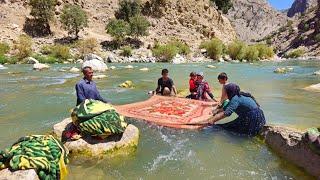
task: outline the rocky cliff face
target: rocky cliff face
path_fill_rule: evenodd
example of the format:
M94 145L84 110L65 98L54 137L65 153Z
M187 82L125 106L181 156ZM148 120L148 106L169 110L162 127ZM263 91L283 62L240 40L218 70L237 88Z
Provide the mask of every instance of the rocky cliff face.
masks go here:
M227 15L229 19L232 23L240 39L247 42L254 41L262 38L281 27L282 25L286 23L287 19L286 15L276 10L265 0L233 0L233 8L229 10L228 15Z
M304 13L309 9L312 7L316 6L317 2L316 0L295 0L290 9L288 10L287 15L289 17L294 17L295 15Z
M146 45L151 44L156 40L162 42L174 37L185 41L193 47L198 47L201 41L214 37L218 37L225 42L229 42L236 38L236 34L229 20L225 17L212 6L210 6L210 0L169 0L164 9L162 17L148 17L148 18L152 25L150 29L149 36L142 38ZM83 38L93 37L100 41L110 40L111 38L107 33L106 35L105 27L109 20L114 17L114 13L118 8L118 4L119 0L94 0L90 1L78 0L58 0L56 8L56 21L51 24L51 29L55 35L48 37L35 39L37 44L49 43L53 43L55 39L62 38L67 36L67 32L63 31L59 22L58 17L64 4L67 3L76 3L82 6L89 16L89 27L85 29L85 31L80 33L80 37ZM3 1L0 0L0 41L13 41L19 35L23 33L22 28L26 17L28 16L30 9L27 5L26 1L11 1L7 0Z

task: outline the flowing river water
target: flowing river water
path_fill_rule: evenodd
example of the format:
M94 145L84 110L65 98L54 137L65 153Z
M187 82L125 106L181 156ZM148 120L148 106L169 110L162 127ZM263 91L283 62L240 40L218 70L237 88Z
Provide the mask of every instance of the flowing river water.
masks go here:
M140 129L141 134L139 143L136 153L130 156L87 161L73 157L69 165L69 179L193 179L308 179L311 178L302 171L279 157L256 138L240 137L231 133L212 127L199 131L178 130L159 127L148 123L128 120ZM320 69L320 61L288 61L279 63L271 62L252 64L215 63L216 69L206 68L207 64L184 64L180 65L164 64L132 64L136 68L132 70L124 69L124 64L114 64L118 69L105 72L108 77L101 80L96 80L99 89L104 97L111 99L114 104L125 104L148 99L147 92L154 89L162 68L168 68L173 79L178 89L188 89L188 76L191 71L204 71L206 79L211 85L214 90L214 95L219 96L221 88L216 79L219 72L227 72L231 81L239 84L243 90L251 92L260 103L265 113L268 123L277 124L303 129L319 125L320 93L309 92L302 89L312 84L320 83L320 77L311 74ZM22 136L30 134L43 134L51 130L53 125L70 115L70 109L75 105L76 101L74 85L82 76L76 73L60 72L60 69L74 66L70 65L52 65L50 70L37 72L31 70L32 65L7 65L8 69L0 70L0 150L10 145ZM288 74L276 74L272 71L279 66L292 66L295 70ZM121 89L116 86L126 80L131 80L136 84L136 89ZM151 71L145 72L137 70L147 66ZM226 122L231 119L221 121Z

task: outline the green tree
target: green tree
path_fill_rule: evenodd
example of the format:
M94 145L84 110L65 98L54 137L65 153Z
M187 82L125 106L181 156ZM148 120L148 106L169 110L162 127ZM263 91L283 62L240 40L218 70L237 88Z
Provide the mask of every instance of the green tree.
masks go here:
M121 0L119 3L119 9L116 11L115 16L118 19L122 19L128 22L129 22L130 18L140 14L141 12L141 4L139 0Z
M63 28L68 31L69 34L74 34L77 40L79 38L78 33L86 27L88 26L88 18L85 11L79 6L77 5L72 5L69 4L65 5L62 11L62 13L60 17L61 23L63 24Z
M130 28L130 35L134 36L135 37L144 36L148 35L148 29L150 26L150 24L148 20L144 17L140 15L136 15L136 16L130 18L129 22Z
M216 38L213 38L212 40L205 42L203 42L200 46L200 48L203 48L207 50L207 53L209 57L215 60L216 60L220 59L223 53L224 47L223 43L220 39Z
M30 7L31 5L31 10L30 15L32 15L35 19L38 24L44 27L50 28L49 22L53 19L54 15L54 10L56 2L55 0L30 0L29 3Z
M253 62L251 61L255 61L259 60L259 52L256 46L252 45L250 47L249 45L246 49L245 59L248 59L246 60Z
M32 43L32 38L26 35L20 35L18 40L14 45L14 49L17 50L17 54L16 55L19 60L21 60L25 58L30 56L32 53L32 47L33 41Z
M233 5L231 1L232 0L210 0L215 3L219 10L220 10L225 14L227 14L229 10L229 9L233 7Z
M9 52L10 48L9 44L0 42L0 55L3 55Z
M228 47L228 53L230 57L234 60L243 60L245 58L247 45L243 42L239 41L235 41L231 43Z
M106 27L107 33L111 35L116 40L118 44L117 43L118 47L123 41L126 36L129 32L130 30L129 25L126 21L122 20L112 19L107 25Z

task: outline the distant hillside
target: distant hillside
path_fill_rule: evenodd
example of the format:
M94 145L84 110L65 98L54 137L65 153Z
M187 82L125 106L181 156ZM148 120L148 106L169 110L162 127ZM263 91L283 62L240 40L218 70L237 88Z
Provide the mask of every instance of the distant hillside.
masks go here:
M309 9L316 6L317 2L316 0L295 0L292 5L291 8L288 9L287 14L288 17L294 17L296 15L301 15L301 14L306 12Z
M265 0L233 0L233 8L230 9L227 16L231 22L235 29L240 39L247 42L252 42L256 40L260 39L268 35L282 26L286 23L287 19L286 15L275 9Z

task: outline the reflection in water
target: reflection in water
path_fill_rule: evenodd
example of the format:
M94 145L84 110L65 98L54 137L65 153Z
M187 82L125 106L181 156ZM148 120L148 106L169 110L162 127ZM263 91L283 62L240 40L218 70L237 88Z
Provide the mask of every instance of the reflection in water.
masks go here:
M310 178L299 169L280 159L262 143L256 138L241 137L214 127L209 127L201 131L191 131L162 128L148 123L129 120L141 130L140 142L136 154L126 157L107 158L102 160L86 161L80 158L72 158L70 165L70 179L120 179L250 179L304 179ZM162 68L168 68L173 79L178 89L188 89L188 76L191 71L204 71L206 79L214 89L214 95L219 96L221 88L216 79L219 72L227 72L231 82L239 83L243 90L250 91L258 99L264 110L269 123L285 125L303 129L313 126L318 126L318 114L320 93L314 93L301 90L308 85L320 83L320 77L311 74L320 69L320 62L286 62L282 63L234 64L219 63L215 64L216 69L206 68L207 64L174 65L166 64L135 64L136 70L120 69L124 65L113 64L119 68L104 73L108 78L96 81L102 95L107 98L111 99L114 104L125 104L148 99L147 92L156 88L156 81L159 77ZM76 103L74 84L81 78L80 74L74 74L67 72L58 72L62 68L70 69L71 65L54 65L49 71L32 71L30 65L9 65L7 69L0 71L0 149L4 148L26 134L39 134L48 132L55 123L70 115L69 111ZM294 67L294 72L287 74L274 74L273 70L277 65ZM132 80L136 85L136 89L121 89L116 86L126 80ZM148 72L137 71L145 67L150 68Z

